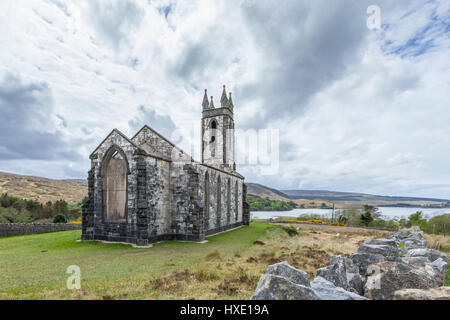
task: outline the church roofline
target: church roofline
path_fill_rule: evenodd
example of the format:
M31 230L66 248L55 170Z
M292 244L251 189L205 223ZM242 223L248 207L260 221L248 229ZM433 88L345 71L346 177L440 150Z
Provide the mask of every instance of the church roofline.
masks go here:
M119 130L116 128L114 128L106 137L95 149L90 155L90 158L93 158L92 157L98 150L107 140L113 133L116 133L123 137L124 139L140 151L146 153L145 150L144 150L138 146L130 139L124 134Z
M166 138L155 130L150 127L151 126L145 125L130 139L132 140L136 138L144 129L147 129L151 131L157 135L162 139L172 146L172 147L176 148L184 154L188 156L191 160L192 161L194 161L193 157L177 146L168 139Z

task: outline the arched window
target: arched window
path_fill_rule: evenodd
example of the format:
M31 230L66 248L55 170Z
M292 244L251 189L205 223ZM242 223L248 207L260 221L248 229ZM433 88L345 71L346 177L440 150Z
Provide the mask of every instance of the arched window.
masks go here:
M206 232L209 228L209 174L210 173L206 172L205 177L205 181L204 200L204 211L205 215L204 220L204 227Z
M125 154L118 146L113 146L107 153L103 165L103 177L104 191L103 195L104 199L103 201L104 205L104 216L107 221L126 221L127 193L127 184L128 166Z
M217 194L216 198L217 198L216 212L216 216L217 220L216 222L217 228L221 226L221 216L222 212L221 194L222 190L221 189L221 179L219 175L217 183Z
M215 157L216 149L216 138L217 122L214 120L213 119L210 123L210 141L211 147L210 145L211 155L213 157Z
M235 215L236 221L238 221L239 207L238 209L239 205L239 197L238 199L239 192L238 187L238 183L236 180L235 189Z

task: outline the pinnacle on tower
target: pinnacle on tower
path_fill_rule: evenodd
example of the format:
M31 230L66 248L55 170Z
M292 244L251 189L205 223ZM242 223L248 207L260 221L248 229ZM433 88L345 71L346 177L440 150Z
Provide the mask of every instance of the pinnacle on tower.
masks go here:
M205 89L205 92L202 105L204 110L209 108L209 103L207 93L207 89Z
M229 96L227 107L232 110L233 110L234 107L232 99L232 94L230 91Z
M213 96L211 96L211 101L209 107L210 109L214 109L215 107L214 108Z
M227 107L228 103L228 101L226 91L226 87L227 86L223 85L223 89L222 96L220 102L221 102L221 106L222 108Z

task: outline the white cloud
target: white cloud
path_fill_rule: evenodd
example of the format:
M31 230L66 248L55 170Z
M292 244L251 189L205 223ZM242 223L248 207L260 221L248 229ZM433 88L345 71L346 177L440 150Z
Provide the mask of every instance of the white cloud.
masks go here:
M243 128L279 128L281 143L281 168L278 175L261 177L254 168L242 168L248 180L283 188L321 188L389 194L447 197L450 191L450 171L446 169L450 160L449 97L449 1L379 1L383 30L371 31L366 28L366 8L372 1L290 1L281 6L274 1L174 1L170 0L150 1L137 0L115 1L20 0L2 2L0 14L0 79L11 72L29 83L45 83L51 91L53 105L51 117L65 141L84 157L81 161L39 160L32 156L20 163L0 161L0 169L61 178L70 177L81 178L89 168L88 155L114 126L131 136L140 118L147 117L151 121L163 120L171 130L176 127L187 132L198 128L204 87L218 100L222 84L234 93L237 126Z

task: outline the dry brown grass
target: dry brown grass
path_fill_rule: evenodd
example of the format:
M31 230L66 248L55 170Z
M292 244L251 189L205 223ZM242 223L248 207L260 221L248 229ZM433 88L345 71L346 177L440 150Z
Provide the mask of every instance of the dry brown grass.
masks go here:
M173 272L162 277L150 279L145 286L147 294L145 299L194 299L244 299L248 299L252 296L260 277L266 270L268 265L286 261L294 267L304 270L313 278L316 270L329 264L329 254L339 254L347 256L356 251L359 245L365 240L390 236L390 232L368 230L340 227L295 225L300 227L300 236L289 237L282 229L275 229L269 230L264 238L255 242L250 250L238 251L231 254L222 253L218 250L207 252L196 268L192 269L187 269L182 272Z
M427 241L427 247L433 249L439 250L447 252L450 252L450 237L448 236L440 235L436 235L424 234L424 236Z

